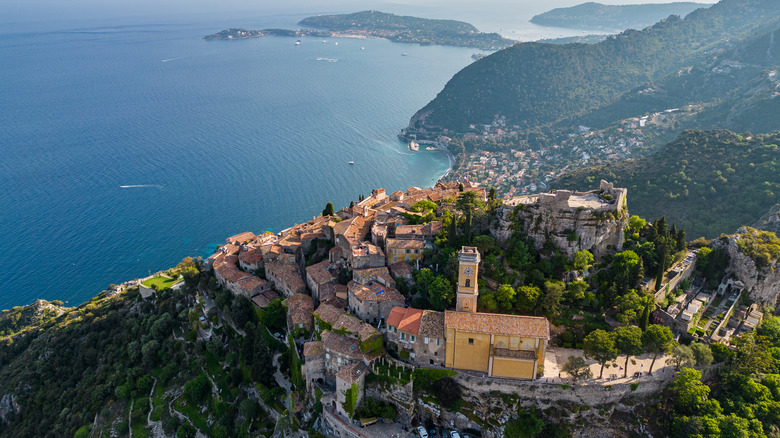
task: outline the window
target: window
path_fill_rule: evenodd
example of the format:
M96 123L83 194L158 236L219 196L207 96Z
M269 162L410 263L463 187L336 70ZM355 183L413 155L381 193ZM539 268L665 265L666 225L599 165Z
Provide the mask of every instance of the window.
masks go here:
M465 287L470 287L470 279L466 279L465 282Z
M424 338L424 343L427 345L429 342L429 338L427 337Z
M342 361L340 357L337 358L337 363L340 364L342 363Z
M437 338L436 341L436 345L439 346L440 344L440 339Z
M410 254L412 252L408 249L406 249L405 252L406 254Z
M470 345L474 345L474 340L473 338L469 338L468 340L468 344Z
M303 324L301 323L299 323L299 328L303 328Z
M413 343L414 342L416 341L416 337L414 335L410 335L410 339Z
M326 359L330 359L330 354L328 353L326 353Z
M401 332L400 337L400 339L405 340L405 333Z
M415 249L414 252L415 254L419 254L419 249Z

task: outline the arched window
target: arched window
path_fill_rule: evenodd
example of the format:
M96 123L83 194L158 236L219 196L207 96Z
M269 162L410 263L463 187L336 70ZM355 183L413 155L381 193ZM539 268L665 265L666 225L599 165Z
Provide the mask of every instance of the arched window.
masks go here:
M470 287L470 279L466 279L465 282L465 287Z

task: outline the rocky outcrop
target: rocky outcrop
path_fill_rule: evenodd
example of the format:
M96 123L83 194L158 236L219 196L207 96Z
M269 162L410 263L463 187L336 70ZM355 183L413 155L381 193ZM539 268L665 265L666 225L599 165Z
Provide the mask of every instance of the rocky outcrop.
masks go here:
M751 300L756 303L760 303L771 307L775 307L780 293L780 263L776 260L768 266L762 269L758 268L754 260L740 250L738 243L739 238L739 234L735 234L715 241L715 246L725 247L730 257L730 261L728 269L733 275L743 282Z
M0 399L0 422L7 422L8 416L12 413L16 415L21 414L21 409L17 401L17 397L12 394L4 394Z
M599 190L588 192L576 192L561 190L545 194L517 197L504 203L498 213L499 220L496 226L491 230L494 237L503 242L509 238L515 230L523 231L533 242L539 250L549 241L571 258L578 250L589 250L597 257L622 249L624 230L627 226L628 212L626 204L627 189L615 188L609 183L602 181Z
M780 235L780 204L775 204L770 210L757 221L754 225L755 228L767 231L773 232Z

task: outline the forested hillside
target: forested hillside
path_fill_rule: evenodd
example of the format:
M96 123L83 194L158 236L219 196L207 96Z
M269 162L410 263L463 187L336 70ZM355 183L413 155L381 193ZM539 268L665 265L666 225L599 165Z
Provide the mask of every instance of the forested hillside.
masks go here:
M641 29L671 15L685 16L696 9L710 6L708 4L684 2L649 4L608 5L592 2L589 2L570 7L556 8L533 17L530 21L537 25L582 29L624 30L629 28Z
M780 131L773 134L745 136L726 131L686 131L675 140L648 157L602 166L574 171L551 183L552 187L583 190L602 179L614 182L616 186L628 188L628 201L631 212L647 218L666 216L667 220L685 228L691 238L700 236L715 237L723 233L734 233L741 225L752 224L780 200Z
M472 123L490 123L497 114L506 117L507 123L527 127L535 126L581 115L612 102L628 91L646 82L658 80L687 66L698 64L709 58L713 51L731 47L734 40L764 33L775 28L780 17L780 2L769 0L723 0L710 8L696 10L683 19L672 17L640 31L630 30L593 45L578 44L554 45L535 43L522 43L498 52L468 66L453 77L438 96L412 118L411 128L447 128L462 132Z

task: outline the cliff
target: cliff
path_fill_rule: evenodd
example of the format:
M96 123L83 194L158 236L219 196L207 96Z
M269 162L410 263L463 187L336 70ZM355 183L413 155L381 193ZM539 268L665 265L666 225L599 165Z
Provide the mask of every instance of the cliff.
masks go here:
M517 197L505 202L500 209L498 225L491 231L495 238L503 242L510 237L516 226L533 241L537 249L541 249L549 240L567 256L571 257L579 250L589 250L597 257L621 249L623 242L623 230L627 226L628 212L626 204L627 190L622 188L614 188L612 184L602 180L599 190L584 192L559 190L554 193Z
M765 262L753 255L751 248L747 247L745 242L750 240L758 231L751 228L741 228L738 233L719 239L715 244L721 247L725 247L731 259L727 270L743 282L751 300L757 303L772 307L776 307L778 296L780 292L780 266L776 257Z

